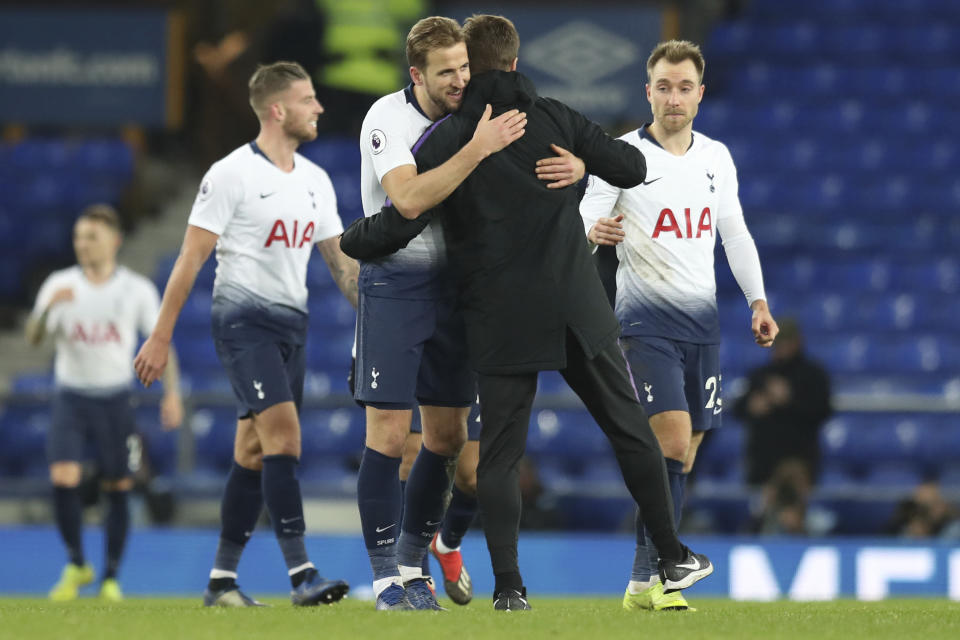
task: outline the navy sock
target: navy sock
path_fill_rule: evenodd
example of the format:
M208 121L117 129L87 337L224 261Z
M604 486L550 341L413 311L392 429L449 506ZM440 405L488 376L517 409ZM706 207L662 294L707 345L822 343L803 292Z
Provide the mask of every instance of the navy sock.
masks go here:
M368 447L364 449L358 476L358 504L364 540L370 560L375 580L400 575L397 567L396 546L401 518L402 500L399 478L400 457L389 457Z
M424 577L428 577L431 575L430 570L429 554L424 552L421 568L421 572ZM401 496L404 497L405 495L407 480L400 480ZM403 504L406 500L402 498L401 513L400 521L403 522Z
M645 581L658 574L659 554L643 524L642 517L638 509L636 520L637 547L631 576L631 580L640 581ZM676 526L679 527L684 499L687 474L683 472L684 462L675 459L665 458L666 465L673 503Z
M305 527L299 481L297 477L298 458L288 455L269 455L263 457L262 485L264 499L288 570L301 569L309 562L303 539Z
M106 555L106 564L103 575L104 579L111 578L116 578L119 566L125 546L129 529L128 491L105 491L108 506L105 521Z
M450 503L445 514L440 536L444 544L449 548L454 549L459 547L464 536L470 527L475 517L478 505L477 498L462 491L454 485L452 491L452 495Z
M66 547L70 562L78 566L83 566L85 562L81 539L82 523L82 506L78 489L74 487L53 486L53 500L56 524Z
M443 519L446 503L446 495L451 484L456 463L456 457L443 456L435 453L423 446L417 456L407 481L401 534L398 546L398 565L417 567L421 566L425 552L434 534L438 531Z
M228 476L221 503L221 529L220 538L214 562L214 569L236 573L242 552L254 530L263 508L262 475L260 471L249 469L234 462ZM226 581L233 578L221 578Z

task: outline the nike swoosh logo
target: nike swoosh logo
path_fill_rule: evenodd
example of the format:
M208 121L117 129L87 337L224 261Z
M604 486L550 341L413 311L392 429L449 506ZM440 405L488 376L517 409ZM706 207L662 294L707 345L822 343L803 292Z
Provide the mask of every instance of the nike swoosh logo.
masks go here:
M662 177L663 176L647 181L645 181L641 184L645 185L649 185L661 179Z
M287 524L293 522L297 520L301 520L303 518L301 517L296 517L288 519L281 518L281 524Z
M260 198L263 199L271 196L275 194L277 192L275 192L265 193L267 194L262 193L260 194Z
M679 568L689 569L694 571L700 569L701 565L699 561L695 558L694 558L691 564L677 564L676 566Z
M382 528L380 527L376 527L376 531L377 533L381 533L397 525L395 523Z
M440 524L441 524L442 521L438 521L434 522L430 521L426 521L426 526L434 526Z

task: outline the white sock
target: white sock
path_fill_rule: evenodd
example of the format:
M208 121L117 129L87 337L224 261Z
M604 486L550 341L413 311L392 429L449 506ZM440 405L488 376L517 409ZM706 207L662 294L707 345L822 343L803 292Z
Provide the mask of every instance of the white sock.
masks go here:
M308 562L288 570L288 575L291 576L301 571L305 570L309 568L315 568L312 562L308 561Z
M436 539L436 550L441 554L445 554L460 550L460 547L452 548L447 547L443 542L442 535L438 535Z
M237 572L218 569L215 568L210 570L209 578L214 579L231 578L235 580L238 576Z
M659 576L654 576L646 581L639 581L631 580L628 584L628 592L633 595L639 594L660 582Z
M402 586L401 580L399 576L393 576L373 581L373 586L374 596L378 597L382 591L394 584Z
M402 565L398 565L400 576L403 582L406 583L413 579L422 578L422 566L413 567Z

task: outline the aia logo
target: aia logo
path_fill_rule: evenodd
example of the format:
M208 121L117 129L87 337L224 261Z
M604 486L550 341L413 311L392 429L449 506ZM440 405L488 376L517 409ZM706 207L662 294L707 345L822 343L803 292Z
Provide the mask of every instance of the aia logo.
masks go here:
M292 226L288 227L283 220L277 219L273 225L264 247L269 249L273 243L283 244L285 248L300 248L311 243L315 230L314 222L309 222L303 229L301 235L299 232L299 220L292 221Z
M673 211L667 207L661 211L652 236L655 240L662 233L673 233L677 239L700 238L703 233L713 238L712 216L709 207L704 207L700 214L694 234L690 208L684 208L684 220L685 224L682 229Z
M70 333L70 341L81 342L90 345L100 345L110 343L121 344L121 339L120 334L113 322L101 323L96 322L84 326L82 322L77 322Z

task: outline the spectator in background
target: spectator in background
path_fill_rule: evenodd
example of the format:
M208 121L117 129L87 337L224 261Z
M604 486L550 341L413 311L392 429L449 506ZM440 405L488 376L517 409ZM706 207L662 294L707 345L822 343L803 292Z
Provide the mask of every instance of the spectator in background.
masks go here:
M813 483L809 468L802 460L795 458L788 458L776 466L769 481L763 487L759 508L750 520L749 532L772 535L804 535L817 536L829 534L836 523L835 514L820 507L810 504L810 497L813 487Z
M936 482L931 480L919 484L913 491L910 497L900 502L888 526L888 533L907 538L918 538L937 537L954 540L960 539L960 511L944 499Z
M735 402L733 409L734 415L745 423L747 434L746 442L747 482L753 485L760 485L769 481L777 468L787 459L796 459L804 464L811 479L815 480L819 471L820 454L819 445L819 430L831 413L829 376L824 369L805 355L802 334L795 320L787 319L780 322L780 333L773 347L771 362L750 373L747 391Z
M42 286L25 330L28 342L38 346L49 332L56 341L55 379L56 389L47 448L56 524L70 556L59 581L48 594L56 602L76 599L79 588L94 581L93 568L85 562L82 540L81 464L88 441L95 444L107 508L104 517L106 559L99 596L111 602L122 600L122 592L116 579L129 527L128 493L133 486L133 474L139 470L142 451L135 427L130 388L134 373L130 363L137 341L137 334L148 335L153 328L159 309L159 295L152 281L117 264L116 258L121 242L119 215L110 205L97 204L83 210L74 227L73 239L78 265L50 274ZM179 391L179 374L172 346L167 345L170 362L164 377L164 394L161 404L161 417L165 429L178 427L184 414Z

